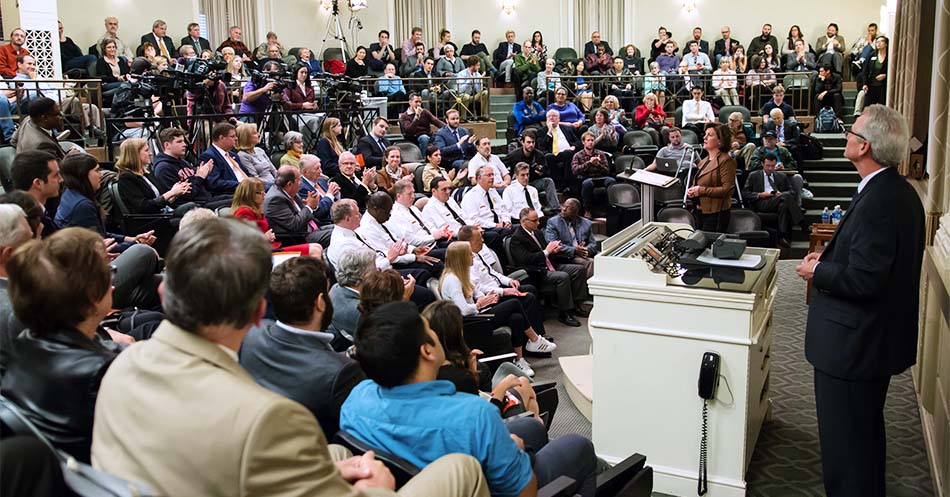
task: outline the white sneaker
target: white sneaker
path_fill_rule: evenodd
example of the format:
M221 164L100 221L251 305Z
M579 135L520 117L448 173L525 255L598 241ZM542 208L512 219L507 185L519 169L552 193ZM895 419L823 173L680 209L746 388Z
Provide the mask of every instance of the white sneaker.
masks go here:
M537 341L528 341L525 346L526 350L533 353L549 353L553 351L557 348L557 345L543 337L544 336L539 336Z
M535 377L535 372L523 357L516 360L512 363L530 377Z

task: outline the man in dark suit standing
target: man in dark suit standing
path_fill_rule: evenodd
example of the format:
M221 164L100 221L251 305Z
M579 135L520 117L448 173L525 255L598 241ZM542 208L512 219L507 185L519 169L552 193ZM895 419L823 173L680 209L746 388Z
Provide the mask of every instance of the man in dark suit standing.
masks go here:
M791 233L794 226L801 226L804 231L804 215L798 201L801 179L798 180L798 188L794 188L787 174L783 172L776 172L777 156L772 154L766 154L762 159L762 168L751 172L746 179L743 197L755 212L772 213L777 213L778 219L779 245L790 246Z
M199 163L204 163L211 158L213 162L213 167L206 180L206 186L213 195L233 195L238 184L248 177L253 177L249 170L243 166L238 156L233 150L236 143L236 128L228 123L219 123L213 127L211 133L212 145L199 156Z
M551 258L563 250L560 240L546 242L540 227L538 212L531 208L523 208L519 214L520 224L515 230L510 239L511 264L516 267L523 268L529 273L537 287L553 287L557 296L557 307L560 311L558 320L569 326L581 326L575 315L587 317L590 313L581 306L588 297L587 274L585 266L571 263L557 263Z
M359 139L357 145L357 155L362 155L364 166L378 169L382 166L385 149L390 146L390 142L385 138L389 125L388 120L384 117L380 116L375 119L370 134Z
M200 55L205 48L211 50L210 41L200 36L200 26L196 23L192 22L187 26L188 36L182 38L180 41L179 50L182 46L191 45L194 49L196 54Z
M852 203L823 253L809 253L797 268L798 274L813 285L805 338L805 358L814 366L816 406L826 494L830 497L849 496L884 497L886 440L883 410L891 375L899 374L915 363L917 350L919 282L924 242L924 215L922 206L912 187L895 170L906 156L909 133L905 119L896 111L880 105L870 105L864 111L847 134L845 155L855 166L862 179Z
M147 41L155 47L156 55L163 56L170 60L178 55L171 38L166 35L167 25L162 19L154 21L152 28L152 32L142 36L140 40L140 45L139 52ZM143 53L138 54L143 56Z
M274 185L266 192L263 207L263 212L271 228L279 241L286 245L298 244L304 242L321 244L326 249L329 245L333 226L319 226L315 218L315 213L319 207L321 196L315 193L308 194L302 202L297 196L302 181L300 170L296 166L286 165L279 169Z
M301 404L313 413L326 436L331 438L339 429L339 416L342 405L351 391L365 376L357 362L333 350L330 345L334 335L327 332L332 316L325 265L316 257L297 257L278 265L271 274L269 285L270 302L278 320L271 325L252 328L244 338L239 353L241 366L262 386Z
M557 110L551 109L546 113L546 127L538 132L537 147L545 156L548 168L548 174L558 183L560 188L567 188L572 182L571 163L575 152L581 147L580 141L575 133L575 129L571 126L560 124L560 116Z

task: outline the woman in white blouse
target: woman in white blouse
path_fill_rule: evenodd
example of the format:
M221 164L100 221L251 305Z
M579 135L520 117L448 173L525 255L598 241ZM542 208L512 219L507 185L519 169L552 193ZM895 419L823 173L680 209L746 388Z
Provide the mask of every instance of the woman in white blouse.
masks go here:
M531 352L549 352L557 348L554 344L536 333L532 327L524 309L517 299L499 300L500 296L496 293L484 294L471 283L470 272L473 262L472 250L469 242L452 242L446 252L445 267L439 282L439 292L443 299L450 300L459 308L465 317L484 313L492 316L490 320L492 328L507 326L512 329L512 344L517 357L514 364L532 377L534 373L522 354L525 347Z

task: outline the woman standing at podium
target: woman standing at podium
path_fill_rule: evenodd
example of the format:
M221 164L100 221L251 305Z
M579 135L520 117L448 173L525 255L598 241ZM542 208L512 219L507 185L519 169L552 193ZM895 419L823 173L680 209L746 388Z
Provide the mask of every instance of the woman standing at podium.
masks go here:
M701 230L722 233L728 232L732 195L735 187L737 166L735 160L728 155L731 144L731 133L727 125L719 123L709 123L705 129L703 146L708 154L707 158L700 162L693 185L687 189L687 196L697 202L697 210L698 226Z

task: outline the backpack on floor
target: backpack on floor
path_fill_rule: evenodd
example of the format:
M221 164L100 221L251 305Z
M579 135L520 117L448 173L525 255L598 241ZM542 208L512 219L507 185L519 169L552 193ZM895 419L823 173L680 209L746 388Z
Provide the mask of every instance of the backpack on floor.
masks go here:
M798 149L802 160L819 160L823 158L823 147L819 140L808 134L802 134L799 138Z
M820 133L835 133L840 131L840 127L833 109L830 107L823 107L818 113L815 120L815 132Z

